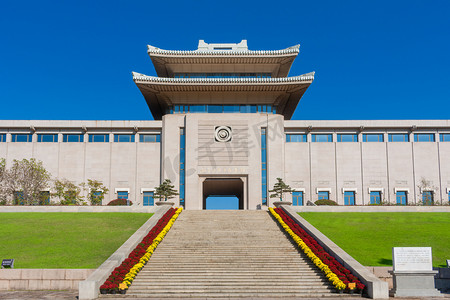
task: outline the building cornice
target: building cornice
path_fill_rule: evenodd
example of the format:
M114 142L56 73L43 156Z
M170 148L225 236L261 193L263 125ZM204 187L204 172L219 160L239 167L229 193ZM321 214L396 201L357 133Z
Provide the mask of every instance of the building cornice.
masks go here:
M389 130L410 131L414 127L416 131L427 130L446 129L450 129L450 120L288 120L284 122L285 129L302 129L311 131L314 130L324 130L333 131L337 129L341 130L346 129L364 133L378 130L382 132Z
M37 131L50 128L69 129L75 129L79 130L86 129L107 129L126 129L133 130L137 127L139 130L152 129L158 129L162 128L162 122L158 120L86 120L0 120L0 131L6 129L23 129L30 130L31 126Z

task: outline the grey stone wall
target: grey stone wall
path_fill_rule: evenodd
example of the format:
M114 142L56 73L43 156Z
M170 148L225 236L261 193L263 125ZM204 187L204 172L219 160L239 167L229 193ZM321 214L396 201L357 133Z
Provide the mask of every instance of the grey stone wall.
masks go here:
M96 270L92 269L0 269L0 290L78 290L78 285L80 281L84 280Z

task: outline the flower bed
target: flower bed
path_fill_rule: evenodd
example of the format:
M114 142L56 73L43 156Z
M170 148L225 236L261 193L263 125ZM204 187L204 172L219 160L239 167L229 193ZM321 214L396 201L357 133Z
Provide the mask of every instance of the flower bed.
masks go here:
M330 282L340 291L346 290L352 292L355 290L362 292L365 287L349 270L344 267L332 256L325 251L322 246L320 246L314 238L309 235L306 231L302 229L300 225L293 221L291 217L286 214L281 208L269 208L269 211L296 243L317 267L323 271Z
M109 293L114 294L120 292L124 294L133 281L135 277L148 261L156 248L170 229L182 210L181 206L179 209L170 208L158 222L121 264L121 265L114 269L111 274L100 288L100 292L103 294Z

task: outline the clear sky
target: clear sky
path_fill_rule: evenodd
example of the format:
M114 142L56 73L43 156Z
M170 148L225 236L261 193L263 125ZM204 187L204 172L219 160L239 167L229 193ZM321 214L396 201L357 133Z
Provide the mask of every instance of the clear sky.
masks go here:
M315 80L300 102L293 119L450 119L449 105L450 93L450 0L420 1L197 1L15 1L3 0L0 4L0 119L57 119L142 120L153 119L143 97L133 82L131 71L156 75L146 51L147 43L164 49L195 50L200 38L210 43L225 42L236 43L246 38L251 50L273 50L301 44L300 53L293 65L290 76L316 71Z

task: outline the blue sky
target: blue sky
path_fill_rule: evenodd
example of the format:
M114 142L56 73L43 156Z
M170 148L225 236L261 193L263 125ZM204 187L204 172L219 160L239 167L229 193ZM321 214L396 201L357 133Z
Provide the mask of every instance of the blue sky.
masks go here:
M300 53L291 70L291 75L298 75L312 71L316 71L316 79L302 99L292 119L450 119L449 107L450 93L450 0L425 1L171 1L5 1L0 2L0 98L1 104L0 119L52 119L147 120L152 118L143 98L132 80L131 71L156 75L146 51L147 43L165 49L196 49L199 38L209 42L237 42L247 38L250 49L280 49L301 43Z

